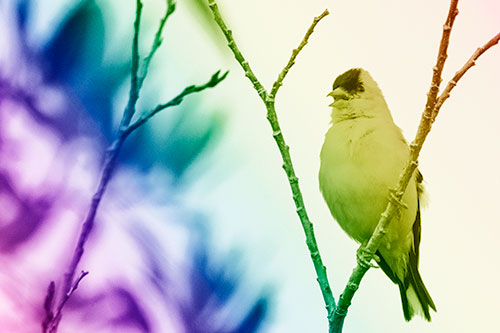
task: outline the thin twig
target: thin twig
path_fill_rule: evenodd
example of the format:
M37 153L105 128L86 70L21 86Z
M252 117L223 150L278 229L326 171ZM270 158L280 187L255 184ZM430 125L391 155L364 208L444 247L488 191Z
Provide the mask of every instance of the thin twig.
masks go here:
M175 10L176 6L176 2L173 0L167 0L165 13L160 22L153 41L150 51L144 60L142 68L141 73L138 78L138 89L140 90L147 75L150 63L154 55L162 43L163 39L162 35L163 29L168 18Z
M205 89L214 87L226 77L227 73L220 77L218 75L220 71L213 75L210 81L202 86L190 86L168 103L160 105L152 111L131 125L130 123L135 113L136 103L151 60L161 43L161 34L166 21L175 9L175 1L167 0L168 6L165 14L160 23L151 51L144 60L142 75L138 75L139 65L139 34L142 6L141 0L136 0L136 14L134 24L134 34L132 46L131 86L127 105L124 112L116 138L106 151L103 168L99 180L97 189L92 198L90 206L83 223L69 267L63 278L63 285L60 298L53 312L52 307L54 296L54 282L50 284L44 304L46 316L42 324L43 332L56 333L62 317L62 311L66 303L78 286L80 282L89 272L84 272L73 282L76 269L83 255L85 245L95 223L95 219L99 205L115 169L118 155L125 140L130 134L158 112L166 108L180 104L185 96Z
M448 83L443 91L438 98L433 112L432 121L434 121L438 114L440 109L443 104L449 97L452 89L456 86L458 82L469 69L474 66L477 59L490 48L499 43L500 39L500 33L492 38L485 44L477 49L463 66L463 67L458 70L453 77Z
M426 105L422 117L430 118L436 101L442 79L441 77L444 65L447 58L447 51L449 44L449 40L455 19L459 12L457 7L458 3L458 0L451 0L447 17L442 29L442 37L440 43L436 65L433 68L433 75L432 80L427 97Z
M50 323L49 332L56 332L62 313L62 309L65 303L64 298L71 288L76 268L82 257L84 250L84 246L93 227L96 212L109 180L114 169L116 157L123 142L120 134L106 151L106 158L97 189L93 196L89 210L83 224L72 259L67 272L64 275L62 293L62 297L57 306L56 312L60 314L58 318L54 317L54 320ZM130 83L129 99L120 124L120 129L127 127L135 112L135 107L139 97L138 82L139 56L139 38L140 24L143 4L140 0L136 0L136 11L134 23L134 33L132 45L131 85Z
M214 18L216 22L222 31L228 42L228 46L231 50L236 59L243 69L246 77L250 80L255 89L258 93L262 100L266 99L268 95L266 90L257 78L251 69L249 63L247 62L237 46L235 41L232 35L232 31L228 29L218 9L218 7L214 0L208 0L209 7L214 14Z
M279 89L282 85L282 82L292 66L295 64L295 60L297 56L307 43L310 36L314 31L314 29L321 19L329 14L328 9L325 9L324 12L317 17L314 18L313 22L306 33L302 41L297 48L294 49L290 58L287 64L280 73L277 79L273 85L271 90L270 95L273 99L275 97Z
M202 85L194 85L186 87L183 91L166 103L157 105L157 106L148 112L143 113L139 119L138 119L128 127L124 133L125 136L129 135L132 132L145 123L151 118L159 112L167 108L172 107L178 105L182 102L184 97L190 94L200 92L208 88L212 88L225 79L229 72L225 72L222 76L219 77L220 71L215 72L208 82Z
M275 97L277 92L290 68L292 67L298 54L307 43L308 38L312 33L314 28L321 19L329 14L326 9L320 16L316 17L299 46L293 50L291 57L284 69L282 70L273 86L271 93L267 92L253 72L238 47L232 35L232 32L227 27L222 17L214 0L208 0L209 6L219 27L226 38L229 47L265 105L267 110L267 118L271 126L273 133L273 137L279 149L283 162L283 168L287 176L292 193L297 212L306 236L306 241L316 273L318 282L321 290L326 307L329 321L330 323L335 307L335 301L328 280L326 272L326 268L323 264L317 244L314 232L313 225L309 219L305 206L300 188L298 179L296 176L289 151L289 147L285 141L280 127L275 109Z
M90 273L88 271L84 271L82 270L79 276L75 281L70 289L64 296L59 307L56 310L56 311L53 316L53 320L59 322L62 316L62 310L64 306L74 292L78 287L82 279ZM49 332L55 332L53 329ZM51 286L53 283L52 281Z
M447 56L446 54L449 42L450 35L454 20L458 13L457 5L459 0L451 0L448 16L444 26L436 65L433 69L433 77L426 104L417 132L416 137L410 145L410 159L407 166L401 174L396 189L390 191L389 200L387 207L382 214L375 230L366 246L363 250L367 255L366 260L371 260L387 230L390 223L393 217L400 208L402 198L412 176L418 164L418 157L423 145L441 106L448 97L451 90L465 73L470 68L474 65L475 60L488 49L499 42L500 34L496 35L486 44L477 50L465 65L458 71L438 98L441 75ZM369 268L369 266L357 264L351 275L347 285L339 299L334 318L334 332L338 333L342 332L343 323L353 297L362 279Z
M79 277L74 283L70 291L67 295L68 295L68 297L78 288L79 284L84 277L90 273L88 271L84 271L82 270L80 275Z
M137 101L139 97L139 79L138 75L140 55L139 54L139 38L140 24L143 4L142 4L141 0L136 0L136 14L134 24L134 33L132 45L132 54L131 77L131 82L130 86L128 103L126 108L120 125L120 129L125 128L128 126L134 114Z
M43 322L42 323L42 330L43 332L47 332L47 330L54 317L54 314L52 310L55 293L55 285L54 281L51 281L47 290L47 293L44 301L44 305L45 317Z
M82 226L74 252L68 269L64 276L63 288L61 289L62 295L57 306L55 313L59 316L55 316L49 328L48 332L53 333L57 332L58 325L62 317L62 310L67 300L66 296L74 284L73 279L76 269L83 255L85 245L94 226L96 213L109 181L111 179L112 173L116 165L116 160L120 149L124 140L124 136L118 136L106 152L106 156L103 169L100 178L98 188L92 198L90 207Z

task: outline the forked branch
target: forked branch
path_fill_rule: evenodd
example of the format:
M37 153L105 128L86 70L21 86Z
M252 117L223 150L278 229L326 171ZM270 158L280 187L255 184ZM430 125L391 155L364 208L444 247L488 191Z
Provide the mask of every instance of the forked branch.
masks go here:
M147 75L150 63L162 41L162 33L168 17L175 11L175 0L166 0L166 10L161 20L149 53L144 59L141 72L140 68L139 37L140 24L143 4L140 0L136 0L136 12L134 24L134 34L132 44L132 56L131 77L129 97L116 138L106 151L104 163L96 191L93 196L86 216L84 220L70 264L63 278L62 287L59 291L60 295L56 303L55 282L51 282L48 289L44 304L45 317L42 324L43 332L56 333L62 316L63 308L82 280L89 273L83 271L78 278L74 280L75 273L83 255L86 242L94 226L96 214L102 198L115 169L117 157L126 138L135 130L144 124L157 113L167 108L179 105L187 95L200 92L206 89L214 87L227 77L227 72L220 77L220 70L214 74L208 82L202 85L193 85L186 87L183 91L168 102L159 105L154 109L141 115L134 123L130 124L136 112L136 106L143 83Z
M231 29L229 30L222 17L214 0L209 0L208 3L216 22L224 35L233 54L265 105L267 112L267 118L272 129L273 137L279 149L283 162L283 168L286 174L291 190L297 213L306 237L306 242L316 272L317 278L327 310L327 314L330 322L335 308L335 301L328 280L326 272L326 268L323 264L317 244L314 232L313 225L309 219L305 206L299 185L299 181L295 173L290 154L289 147L286 143L279 124L275 108L275 99L277 92L288 72L295 62L296 57L306 44L315 27L319 21L330 13L326 9L322 14L315 18L301 42L297 48L293 50L291 57L273 85L270 93L268 93L251 69L249 64L239 49L233 37Z
M474 64L479 57L490 48L498 43L500 39L499 33L483 46L477 49L471 57L449 82L439 97L439 87L442 80L441 75L447 56L447 51L450 36L454 21L458 13L458 0L451 0L448 16L444 25L436 64L433 70L433 75L431 85L428 94L427 102L417 131L416 137L410 145L410 158L406 167L400 176L399 181L395 189L390 190L389 201L387 207L381 215L378 224L365 248L361 250L368 255L365 259L370 261L377 250L383 237L385 235L393 217L400 208L400 203L411 178L418 164L418 158L424 142L441 107L449 96L451 91L458 81ZM369 268L369 266L358 263L351 275L344 291L340 297L335 313L334 320L334 332L338 333L342 332L343 322L354 295L363 277Z

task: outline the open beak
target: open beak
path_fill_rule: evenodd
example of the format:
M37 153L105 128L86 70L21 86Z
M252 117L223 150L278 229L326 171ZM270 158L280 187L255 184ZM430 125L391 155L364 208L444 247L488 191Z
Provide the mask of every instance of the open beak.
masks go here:
M327 97L333 97L334 95L334 91L332 91L325 96ZM330 104L328 105L329 107L333 107L335 100Z
M327 97L333 97L334 101L335 102L341 100L348 100L349 98L349 94L341 87L339 87L335 89L328 94L327 93Z

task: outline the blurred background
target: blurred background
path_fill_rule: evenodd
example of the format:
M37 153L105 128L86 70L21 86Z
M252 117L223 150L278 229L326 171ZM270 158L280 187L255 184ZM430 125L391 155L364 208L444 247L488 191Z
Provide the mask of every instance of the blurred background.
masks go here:
M170 99L188 85L204 83L217 69L230 70L229 76L215 88L187 98L179 107L165 110L128 139L120 156L119 165L102 203L80 268L90 271L65 309L60 332L187 332L191 333L262 332L327 332L326 313L288 187L261 101L235 62L204 1L179 1L165 28L164 43L153 61L137 108L144 111ZM58 282L72 253L80 225L94 191L105 148L114 135L127 99L135 1L76 0L0 0L0 332L39 332L43 318L43 300L50 280ZM330 118L328 93L335 77L351 67L363 67L371 73L383 91L394 118L408 139L413 140L425 99L449 2L351 1L220 1L219 7L249 63L266 87L270 87L311 23L327 7L331 13L317 27L277 95L277 110L291 153L336 299L355 265L356 244L343 233L331 217L318 190L319 153ZM355 297L346 320L345 332L444 332L495 331L500 299L497 235L500 231L498 200L500 158L495 147L500 140L499 122L500 50L496 47L485 53L459 84L442 109L421 153L420 165L430 202L422 214L421 274L438 308L431 324L420 319L404 322L397 288L380 270L370 270ZM500 4L493 0L460 3L443 76L445 83L476 49L500 31ZM165 5L163 0L145 0L140 41L142 55L147 52Z

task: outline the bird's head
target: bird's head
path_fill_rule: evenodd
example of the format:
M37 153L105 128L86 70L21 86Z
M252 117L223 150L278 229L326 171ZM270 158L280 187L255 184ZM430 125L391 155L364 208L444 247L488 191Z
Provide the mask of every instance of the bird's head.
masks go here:
M353 68L338 76L333 83L332 90L327 96L333 97L334 101L330 106L334 107L334 112L338 111L342 113L366 115L373 116L373 112L377 112L381 107L388 110L385 100L381 91L377 84L366 70L359 68Z

